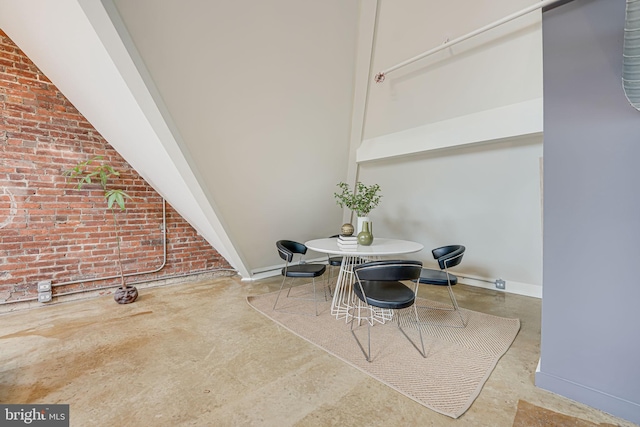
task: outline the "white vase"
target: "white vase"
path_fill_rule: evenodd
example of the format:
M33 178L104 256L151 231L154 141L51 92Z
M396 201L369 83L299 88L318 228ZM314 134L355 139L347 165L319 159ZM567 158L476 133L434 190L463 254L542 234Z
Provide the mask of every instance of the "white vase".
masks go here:
M358 216L360 217L357 217L357 225L356 230L354 234L354 235L358 236L356 235L361 232L363 227L363 223L366 221L370 221L368 216L362 217Z

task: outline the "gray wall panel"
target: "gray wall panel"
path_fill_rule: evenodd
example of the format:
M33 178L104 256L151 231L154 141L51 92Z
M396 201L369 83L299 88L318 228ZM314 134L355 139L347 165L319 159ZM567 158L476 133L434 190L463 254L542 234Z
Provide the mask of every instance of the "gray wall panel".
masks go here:
M536 385L640 424L640 317L638 307L640 293L637 265L640 258L640 198L638 191L640 180L640 114L626 101L621 82L625 0L577 0L545 12L543 16L544 86L544 213L542 338L540 371L536 377Z

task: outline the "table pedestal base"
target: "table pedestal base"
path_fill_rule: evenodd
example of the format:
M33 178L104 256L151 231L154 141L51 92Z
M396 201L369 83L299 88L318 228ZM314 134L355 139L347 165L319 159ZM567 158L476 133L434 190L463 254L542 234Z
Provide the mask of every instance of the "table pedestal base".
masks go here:
M336 284L332 301L331 310L331 314L338 319L344 318L345 322L349 322L353 316L359 323L362 319L368 321L372 318L371 311L373 311L373 320L381 323L385 323L393 318L393 310L374 307L369 307L356 296L353 291L353 287L355 282L355 275L353 272L353 266L366 262L380 259L380 257L371 257L351 256L345 255L343 258Z

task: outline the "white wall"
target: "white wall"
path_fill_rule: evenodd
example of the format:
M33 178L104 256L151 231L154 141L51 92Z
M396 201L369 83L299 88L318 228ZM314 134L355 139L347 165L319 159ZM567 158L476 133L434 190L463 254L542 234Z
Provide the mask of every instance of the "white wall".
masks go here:
M372 55L371 74L532 4L533 0L458 1L454 3L416 0L334 0L323 2L284 0L252 3L250 7L234 2L68 0L54 3L37 0L0 0L4 14L0 23L20 46L28 44L26 52L157 191L178 201L189 195L196 205L169 200L183 216L203 218L201 230L212 244L221 246L243 273L275 267L280 261L273 246L276 239L287 238L302 240L336 233L344 219L332 196L337 182L348 178L381 183L385 195L381 206L372 213L376 235L414 238L429 248L454 241L468 245L469 251L462 266L470 276L506 279L508 291L525 287L524 293L539 293L541 279L540 176L541 137L530 136L424 153L415 150L413 157L362 162L357 172L354 145L384 136L392 145L397 132L537 100L541 95L540 27L534 15L389 75L384 84L362 89L363 70ZM102 76L105 70L119 71L117 90L130 89L119 98L140 103L125 111ZM82 15L99 9L101 3L121 16L126 29ZM118 41L114 30L125 30L132 40ZM100 24L85 36L72 30ZM83 49L89 37L104 45ZM377 10L379 21L374 41L372 25ZM175 162L164 167L157 162L158 156ZM440 177L451 170L459 173L455 179ZM132 132L142 123L147 133ZM126 58L126 48L140 57ZM475 132L469 121L464 130Z
M240 2L68 0L53 2L37 0L0 0L0 25L130 164L161 194L244 276L280 263L274 241L285 238L303 241L316 236L334 234L342 222L342 213L331 197L337 182L345 179L348 159L359 7L358 0L307 1L285 0L246 3Z
M340 226L342 213L333 200L334 185L345 178L347 169L359 6L356 0L303 1L283 0L250 3L229 1L199 2L140 0L136 1L116 0L115 4L182 137L183 145L209 196L215 203L219 217L251 270L260 270L282 262L277 255L274 242L279 239L305 240L336 233Z
M419 126L494 108L542 97L542 61L540 11L527 15L388 74L384 82L370 87L364 140ZM448 39L454 39L513 13L536 2L529 0L496 0L489 2L466 0L443 2L435 0L381 0L372 72L376 73L442 44Z
M468 248L463 262L457 270L476 277L495 279L501 277L509 282L517 282L536 285L541 285L541 245L540 158L543 151L538 137L514 142L510 141L449 150L445 152L419 154L410 157L366 163L360 166L360 179L366 183L378 182L383 189L384 196L381 205L369 215L374 223L375 236L394 236L420 241L429 249L449 244L462 243ZM435 266L429 251L422 251L421 258Z
M0 0L0 26L101 134L140 174L160 194L223 256L244 276L249 276L249 271L219 220L212 202L208 199L178 144L179 136L165 109L161 99L147 73L127 38L118 33L121 28L119 20L109 13L114 11L109 0L61 0L53 2L45 0Z
M467 255L457 271L470 277L491 280L502 278L507 281L507 290L540 297L542 280L541 166L542 148L541 126L542 66L540 11L530 14L387 75L383 84L370 83L363 142L358 152L374 149L385 153L380 160L360 162L358 176L362 182L381 184L384 196L382 204L370 215L374 223L375 236L417 239L428 249L447 244L459 243L467 246ZM533 1L492 1L490 9L487 2L467 1L449 2L413 0L382 0L379 6L378 26L373 55L372 75L416 55L529 6ZM512 131L508 139L465 138L463 146L429 151L441 139L453 139L460 134L482 134L481 124L468 117L501 109L514 112L514 120L522 120L521 130ZM395 154L403 154L402 143L407 130L418 132L412 138L424 138L424 149L412 149L413 154L394 158ZM531 114L524 114L521 105L538 106ZM423 261L433 261L427 249L418 255ZM471 284L495 287L488 283L476 280L466 280ZM371 145L373 140L387 144L384 150ZM498 114L494 114L495 127L503 126ZM445 126L436 133L427 131L435 125Z

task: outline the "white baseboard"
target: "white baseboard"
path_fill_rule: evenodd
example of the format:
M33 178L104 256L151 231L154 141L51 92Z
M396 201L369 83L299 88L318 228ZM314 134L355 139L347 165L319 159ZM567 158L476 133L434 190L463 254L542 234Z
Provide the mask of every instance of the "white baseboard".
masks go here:
M495 286L494 279L492 279L455 272L454 273L458 278L458 282L466 285L488 289L503 292L538 298L542 298L542 287L543 286L513 281L505 278L505 289L497 289Z
M458 277L458 282L466 285L509 293L538 298L542 298L542 286L514 281L505 279L505 289L496 289L494 282L495 279L491 279L473 275L463 274L455 272L454 274ZM252 271L252 276L248 278L243 277L241 281L252 281L280 275L284 264L281 264ZM327 263L325 256L320 258L310 259L306 262L321 263Z
M283 267L279 267L272 270L270 270L263 271L256 273L252 273L252 277L245 277L243 276L241 280L244 281L253 281L276 276L281 274L281 268Z

